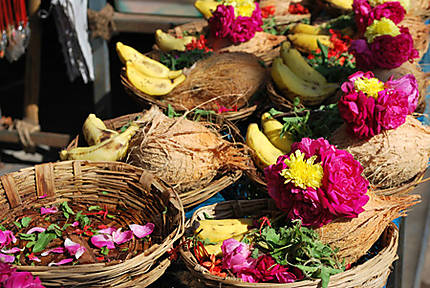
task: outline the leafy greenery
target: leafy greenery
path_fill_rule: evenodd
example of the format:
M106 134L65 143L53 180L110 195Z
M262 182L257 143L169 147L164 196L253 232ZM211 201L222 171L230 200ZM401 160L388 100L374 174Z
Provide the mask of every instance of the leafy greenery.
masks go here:
M191 49L193 50L179 51L161 52L160 58L160 62L172 70L179 70L185 68L190 68L193 64L199 60L206 58L213 54L213 52L207 52L201 49Z
M265 253L269 253L279 265L290 265L299 268L304 274L306 278L315 279L321 279L323 288L329 287L328 286L330 276L341 272L345 269L335 256L336 252L327 245L322 243L319 239L319 235L312 229L306 227L302 227L300 220L295 220L288 226L275 227L272 222L272 227L267 226L261 231L261 235L257 234L255 242L258 249Z
M68 202L66 201L65 201L60 204L60 208L63 212L64 217L67 219L69 219L70 215L74 215L75 214L73 210L68 206Z
M31 217L24 217L21 219L21 223L22 227L28 227L28 226L30 223L32 219Z
M53 239L56 239L57 237L56 233L49 232L45 231L46 232L39 233L37 239L37 240L34 245L32 252L35 253L37 253L43 251Z
M329 30L327 29L332 29L339 30L347 28L351 28L355 29L355 23L354 16L353 12L350 13L341 15L335 18L330 19L330 20L323 25L323 28Z

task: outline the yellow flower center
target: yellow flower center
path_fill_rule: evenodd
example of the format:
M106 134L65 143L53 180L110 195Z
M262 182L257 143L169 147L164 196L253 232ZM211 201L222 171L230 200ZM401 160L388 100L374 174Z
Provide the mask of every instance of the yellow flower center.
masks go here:
M234 7L235 11L235 17L240 16L251 17L253 12L256 8L255 4L253 0L224 0L223 3L225 6L230 5Z
M366 94L367 96L372 97L376 99L378 98L378 94L379 92L385 90L384 83L380 81L376 78L372 78L368 79L368 78L361 77L361 78L355 80L354 85L354 87L356 91L360 91Z
M392 2L389 0L368 0L369 4L373 7L375 7L382 4L386 2ZM410 1L408 0L400 0L398 1L403 8L407 11L408 11L410 3Z
M367 27L365 32L364 35L367 39L367 43L372 43L376 37L384 35L390 35L394 37L398 35L400 35L400 30L398 26L391 20L384 17L379 20L374 20L374 21L371 25Z
M286 184L290 182L294 183L298 187L305 189L308 187L311 187L315 189L321 186L323 175L323 166L319 163L314 164L314 162L317 157L313 156L305 160L304 157L306 155L299 150L296 150L295 153L290 155L290 159L286 159L285 162L287 165L289 167L281 171L280 175L286 179L284 183Z

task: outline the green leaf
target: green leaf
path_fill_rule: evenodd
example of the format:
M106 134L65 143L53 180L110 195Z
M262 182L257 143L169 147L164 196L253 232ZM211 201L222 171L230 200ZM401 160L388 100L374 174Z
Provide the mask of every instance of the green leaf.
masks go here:
M259 255L259 250L260 249L256 248L252 250L251 257L255 259L258 259Z
M75 213L68 205L68 203L66 200L64 203L63 201L60 205L62 210L72 215L76 214Z
M102 193L101 191L102 195L108 195L110 193L106 191L102 191Z
M24 227L28 227L28 226L30 223L32 219L31 217L23 217L21 220L21 225Z
M54 232L57 236L58 237L62 237L62 231L60 227L56 224L51 224L46 230L46 231L50 231Z
M100 206L96 205L88 207L88 211L98 210L102 210L102 208Z
M50 216L48 216L44 218L45 221L50 222L51 222Z
M17 228L21 229L22 227L21 223L17 222L18 221L13 221L13 223Z
M30 248L34 246L36 242L35 241L31 241L27 243L25 247L28 248Z
M272 108L267 112L273 117L277 115L282 114L282 112L275 109L276 108Z
M116 217L116 216L109 214L107 214L106 217L110 219L115 219Z
M107 246L103 246L105 247L102 247L100 252L102 255L106 255L106 257L109 253L109 248L108 250Z
M35 233L31 234L19 233L18 236L19 239L27 241L32 241L36 240L36 236L37 236Z
M5 227L2 225L0 225L0 230L3 231L7 230L6 227Z
M168 103L167 115L169 118L180 117L181 115L181 114L176 112L170 103L169 105Z
M48 233L45 231L46 232L39 233L38 236L37 240L34 246L32 251L33 253L37 253L43 251L46 247L52 240L57 238L57 235L54 233Z

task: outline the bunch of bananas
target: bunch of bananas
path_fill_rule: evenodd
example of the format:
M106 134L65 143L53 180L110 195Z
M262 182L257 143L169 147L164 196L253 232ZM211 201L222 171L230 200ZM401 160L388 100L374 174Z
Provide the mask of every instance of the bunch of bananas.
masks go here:
M157 45L162 51L167 52L176 50L177 51L185 51L186 49L186 45L190 43L194 40L197 39L193 36L185 36L181 38L177 38L172 35L169 34L164 32L160 29L157 29L155 33L155 41Z
M93 114L89 114L82 128L84 137L89 146L87 147L77 147L69 150L65 149L60 152L60 160L81 160L104 161L117 161L122 159L126 154L130 140L138 130L137 125L133 124L128 127L124 132L120 133L106 128L106 127L102 120L98 118Z
M182 70L175 71L171 70L166 66L155 60L142 54L135 49L120 42L117 42L116 47L117 52L121 61L126 67L126 75L131 84L144 93L153 96L159 96L166 95L172 91L177 86L183 82L186 78Z
M290 152L292 143L294 142L294 136L287 132L281 136L283 126L279 121L275 119L267 112L262 114L261 119L262 132L259 128L257 123L252 123L248 125L246 137L246 144L254 151L253 155L253 159L256 165L261 169L262 169L277 162L278 157L286 154Z
M280 52L280 56L275 58L272 64L271 71L272 78L276 86L285 97L293 101L298 96L302 104L307 105L318 105L331 95L335 93L339 86L337 83L328 83L325 77L312 67L308 63L298 50L292 47L288 40L282 43Z
M202 14L205 19L208 19L212 17L212 12L216 10L217 7L221 2L214 0L196 0L194 3L195 8Z

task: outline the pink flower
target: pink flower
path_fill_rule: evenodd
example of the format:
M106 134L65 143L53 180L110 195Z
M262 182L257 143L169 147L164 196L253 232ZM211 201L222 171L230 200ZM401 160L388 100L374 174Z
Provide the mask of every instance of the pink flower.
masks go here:
M385 82L385 86L390 89L392 89L405 94L408 96L408 114L412 114L415 110L418 104L419 93L417 80L413 74L408 74L394 81L391 76L387 82Z
M39 199L43 199L47 197L47 194L44 194L38 197Z
M46 231L46 229L42 227L34 227L30 229L25 233L27 234L31 234L36 232L41 233L45 231Z
M12 231L8 230L2 231L1 229L0 232L0 247L3 247L8 245L11 243L16 243L17 240Z
M147 236L151 234L153 231L155 227L156 226L152 223L148 223L144 225L132 224L130 224L129 227L133 233L137 238L142 238Z
M104 229L98 231L99 235L96 235L91 238L91 241L93 245L99 248L105 247L105 246L109 249L113 249L115 248L115 244L121 244L131 240L133 237L133 233L134 232L130 231L121 232L122 227L117 230L118 229L111 227Z
M251 253L247 244L243 243L232 238L223 241L221 248L223 254L222 265L222 269L232 269L233 273L237 273L242 270L246 268L252 267L255 263L255 259L251 258Z
M66 238L64 242L64 246L71 256L75 256L76 259L78 259L85 253L86 249L86 248L77 243L74 242L68 238Z
M13 263L15 260L15 256L11 255L7 255L7 254L0 253L0 262L7 263Z
M25 248L19 249L21 248L15 247L14 247L10 249L3 249L5 248L1 249L2 254L3 253L9 254L13 254L15 253L24 251Z
M63 254L65 250L63 247L58 247L51 249L41 253L41 256L47 256L51 253L56 253Z
M216 9L212 14L212 17L208 21L210 28L212 34L218 38L228 39L235 43L245 42L253 38L257 31L262 31L262 27L263 23L260 9L258 3L255 3L256 7L251 16L252 17L240 16L235 17L234 7L230 5L218 5Z
M408 102L408 95L403 94L395 90L386 90L379 93L379 96L377 100L379 111L381 113L380 120L381 125L385 130L394 129L402 125L405 121L408 114L409 103Z
M80 223L78 221L74 221L71 225L73 227L77 227Z
M352 8L353 7L355 22L357 27L360 34L361 35L363 34L367 26L368 26L374 21L371 18L372 7L370 5L367 0L354 0Z
M12 272L9 276L5 281L2 281L2 287L5 288L44 288L41 283L39 277L35 277L34 279L33 275L29 272Z
M59 212L58 211L58 207L54 206L50 208L41 207L41 215L47 214L51 214Z
M73 262L74 259L72 258L68 258L64 259L58 262L52 262L47 265L49 266L58 266L63 265L68 263Z

